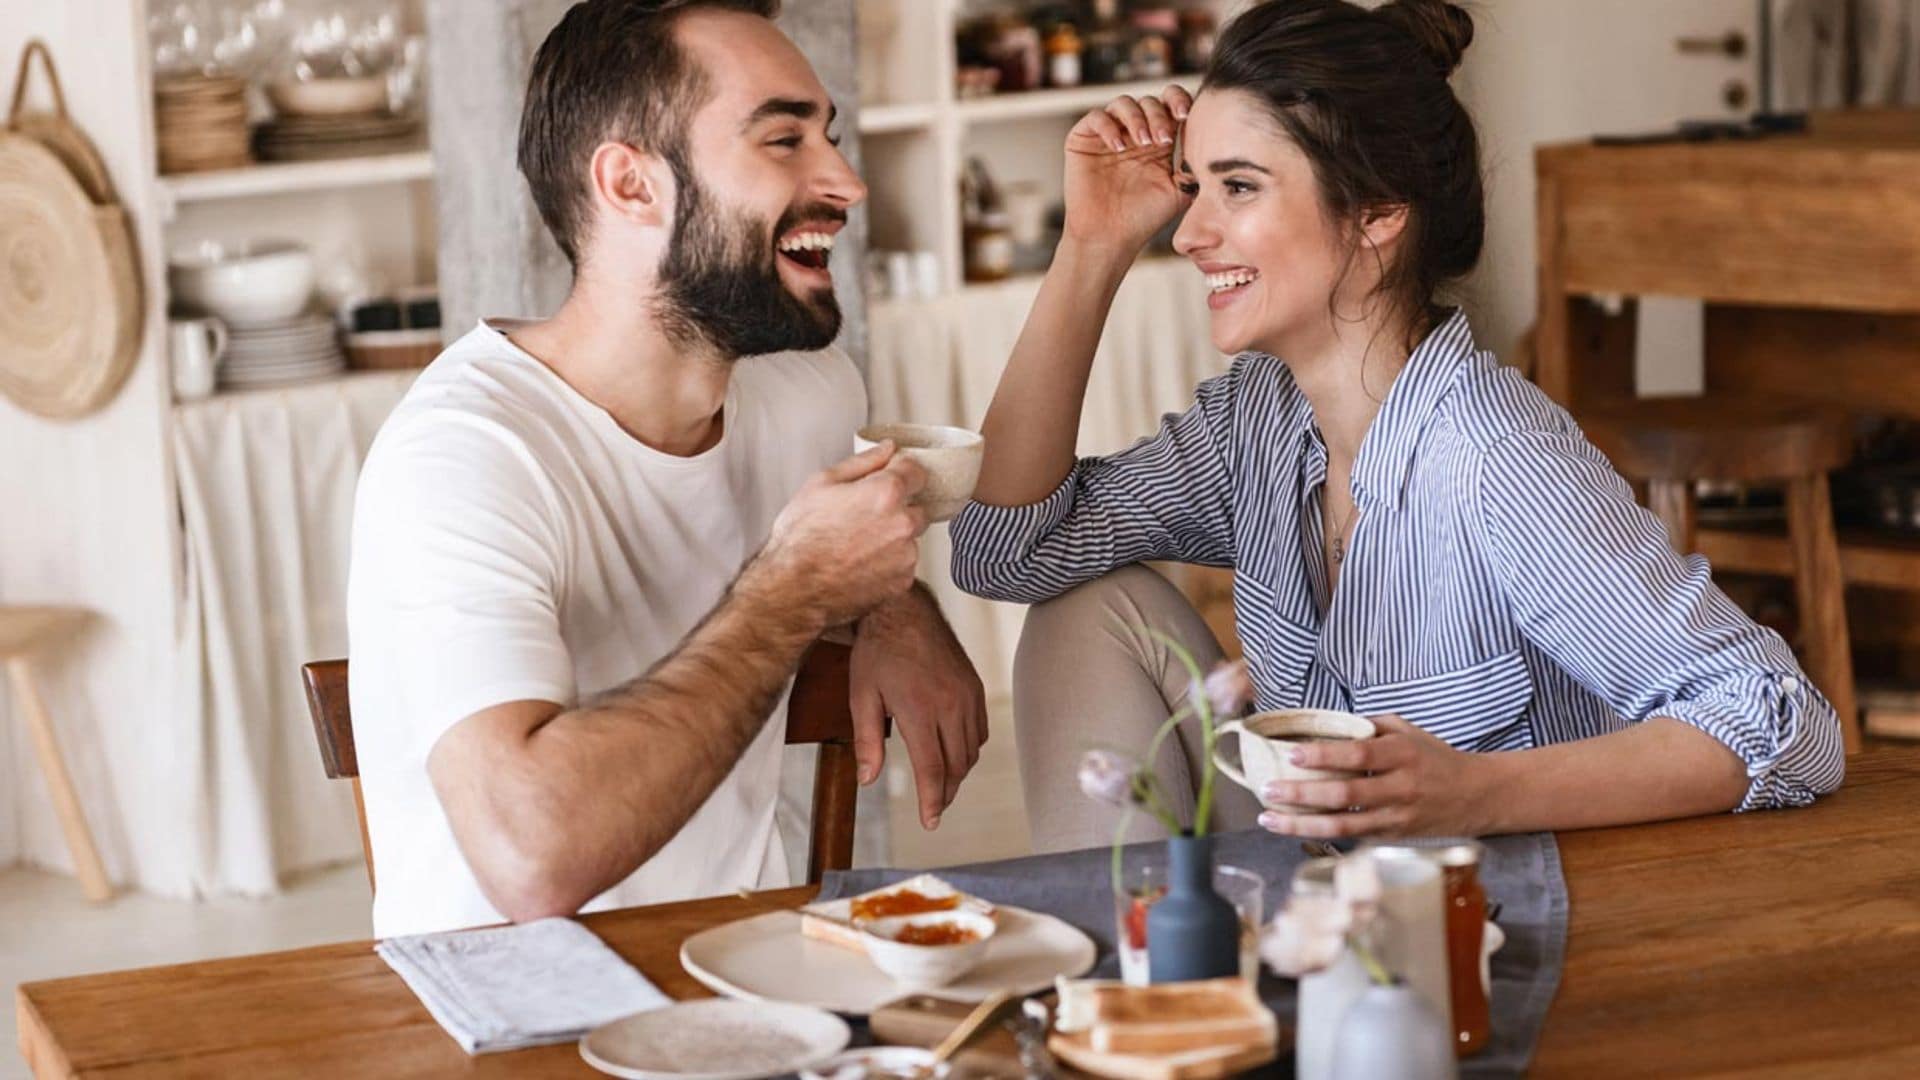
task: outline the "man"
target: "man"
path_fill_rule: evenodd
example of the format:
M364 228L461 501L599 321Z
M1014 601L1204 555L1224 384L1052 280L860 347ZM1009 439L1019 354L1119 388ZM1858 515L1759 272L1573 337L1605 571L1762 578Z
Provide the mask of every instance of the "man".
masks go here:
M520 133L519 164L546 224L576 269L570 298L545 322L482 324L448 349L420 378L378 436L357 491L349 597L353 711L377 881L373 929L381 937L787 884L774 822L787 686L801 653L826 630L855 623L852 673L857 755L863 783L880 773L884 717L893 715L914 766L923 826L934 829L987 736L981 684L928 595L910 586L923 515L908 502L925 477L888 445L842 461L866 409L859 373L831 344L840 326L826 254L865 188L835 147L833 105L805 59L771 22L778 0L584 0L555 27L533 62Z

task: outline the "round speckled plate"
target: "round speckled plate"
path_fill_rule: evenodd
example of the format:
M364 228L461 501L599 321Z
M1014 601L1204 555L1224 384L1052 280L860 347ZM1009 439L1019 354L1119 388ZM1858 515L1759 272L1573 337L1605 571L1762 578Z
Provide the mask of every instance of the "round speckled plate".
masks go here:
M682 1003L625 1017L596 1028L579 1042L581 1056L603 1073L632 1080L741 1080L796 1072L826 1060L844 1049L852 1037L847 1023L827 1011L804 1006L714 999Z

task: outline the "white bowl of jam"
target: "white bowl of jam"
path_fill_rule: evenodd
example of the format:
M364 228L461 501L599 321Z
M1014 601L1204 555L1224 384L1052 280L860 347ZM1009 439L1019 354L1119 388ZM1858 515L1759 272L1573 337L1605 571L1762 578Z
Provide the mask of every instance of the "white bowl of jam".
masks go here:
M950 983L979 964L997 927L993 917L965 910L950 910L877 919L862 925L864 948L875 966L905 988L930 989Z

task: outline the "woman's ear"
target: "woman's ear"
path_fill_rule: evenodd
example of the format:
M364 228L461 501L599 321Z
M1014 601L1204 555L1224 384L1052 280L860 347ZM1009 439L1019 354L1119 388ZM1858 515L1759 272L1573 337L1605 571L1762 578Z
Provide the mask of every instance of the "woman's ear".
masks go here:
M644 226L665 226L669 222L672 193L669 180L670 172L661 158L625 143L605 142L596 147L590 162L590 181L595 201L626 222Z
M1384 251L1393 245L1403 234L1409 217L1409 206L1405 203L1368 208L1362 212L1361 221L1363 241L1377 251Z

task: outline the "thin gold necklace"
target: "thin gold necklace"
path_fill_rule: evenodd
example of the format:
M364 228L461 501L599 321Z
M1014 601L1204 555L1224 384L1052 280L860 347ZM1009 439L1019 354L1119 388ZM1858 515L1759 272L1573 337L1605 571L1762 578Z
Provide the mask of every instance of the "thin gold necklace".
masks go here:
M1333 564L1337 566L1343 563L1346 547L1345 533L1347 524L1351 521L1357 505L1350 505L1348 511L1343 516L1333 535L1330 545L1330 556ZM1323 488L1323 506L1326 498Z

